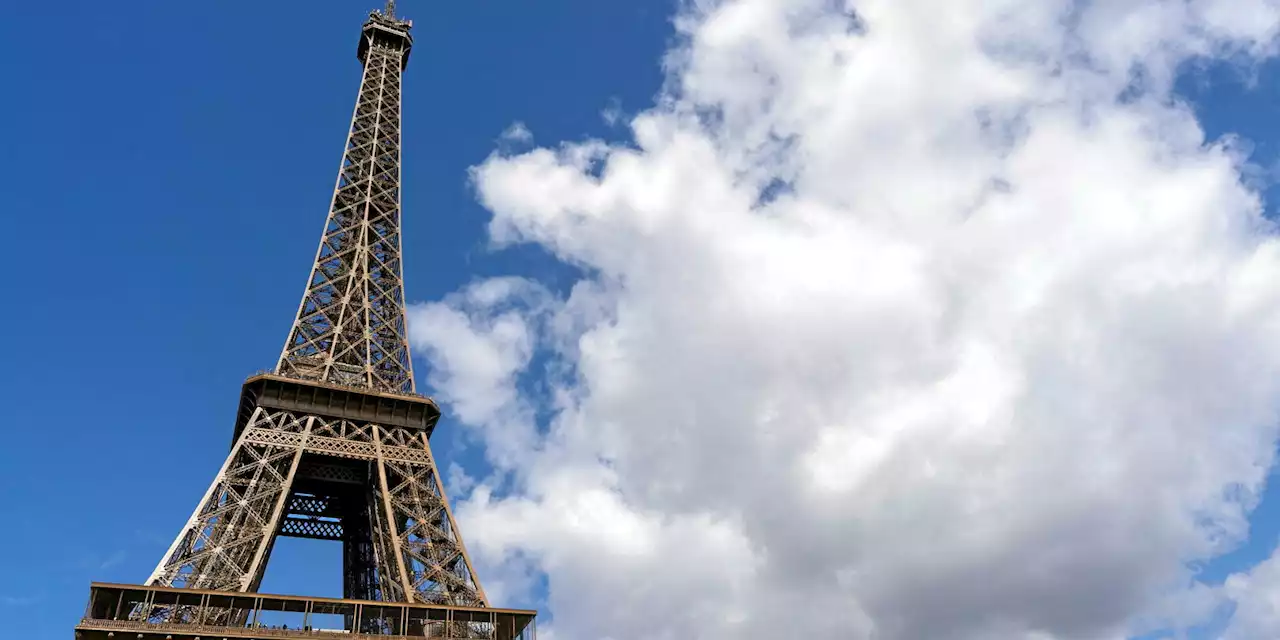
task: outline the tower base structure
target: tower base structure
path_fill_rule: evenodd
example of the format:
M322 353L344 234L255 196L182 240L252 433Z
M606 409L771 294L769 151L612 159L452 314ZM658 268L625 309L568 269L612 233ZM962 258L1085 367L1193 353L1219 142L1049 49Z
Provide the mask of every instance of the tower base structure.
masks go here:
M314 639L397 640L412 638L449 639L536 640L536 611L278 595L245 592L213 591L168 587L99 583L92 583L87 612L75 628L75 640L263 640L302 638Z

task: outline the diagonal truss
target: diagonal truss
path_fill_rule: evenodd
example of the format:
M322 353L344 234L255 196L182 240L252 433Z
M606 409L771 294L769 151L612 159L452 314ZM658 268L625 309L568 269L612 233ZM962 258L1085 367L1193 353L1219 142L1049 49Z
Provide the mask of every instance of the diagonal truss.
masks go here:
M278 412L274 414L258 407L251 422L257 438L251 439L242 435L190 519L146 584L215 590L246 591L256 588L261 579L263 561L276 530L290 488L315 418Z
M258 407L196 510L146 584L224 591L253 591L260 584L272 543L291 514L333 514L324 500L297 493L295 486L307 460L338 458L356 463L369 480L362 483L361 507L347 511L355 516L339 525L344 529L368 528L372 549L355 569L372 569L375 579L368 593L348 594L368 599L482 607L488 604L460 535L424 432Z
M328 218L293 328L285 345L276 370L283 375L394 392L413 392L414 386L405 325L402 273L400 217L401 74L410 49L409 23L375 12L367 25L361 47L364 72Z

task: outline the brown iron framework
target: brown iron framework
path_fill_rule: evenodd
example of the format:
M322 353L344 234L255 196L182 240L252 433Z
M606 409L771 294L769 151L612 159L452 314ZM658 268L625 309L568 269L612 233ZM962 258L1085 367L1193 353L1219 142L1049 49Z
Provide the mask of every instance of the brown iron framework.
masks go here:
M371 12L364 25L358 49L363 75L328 217L294 323L274 371L251 376L243 385L231 451L190 517L143 587L129 587L153 600L112 611L112 625L220 626L227 629L252 628L247 608L225 607L216 611L154 600L155 593L208 593L214 600L258 591L275 540L281 536L340 541L343 546L344 596L347 600L486 610L489 604L460 535L428 441L441 412L432 400L416 393L406 331L400 224L401 80L412 47L411 22L397 17L391 0L383 10ZM498 638L493 626L450 616L447 637Z

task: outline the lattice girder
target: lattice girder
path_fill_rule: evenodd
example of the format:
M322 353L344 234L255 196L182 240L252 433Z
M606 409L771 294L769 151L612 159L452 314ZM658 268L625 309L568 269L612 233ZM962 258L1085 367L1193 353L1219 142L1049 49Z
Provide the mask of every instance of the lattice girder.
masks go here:
M414 392L414 388L404 312L400 220L400 80L409 41L406 32L403 39L366 35L364 74L324 233L298 314L275 371L283 375L394 392Z
M220 590L247 590L260 583L274 538L279 535L331 539L369 547L360 551L373 574L359 579L361 591L376 591L380 599L466 606L488 606L455 523L425 433L417 430L315 416L259 407L237 441L209 492L146 584ZM325 486L346 487L343 499L317 488ZM337 502L361 495L354 509L343 509ZM325 460L348 460L347 466L320 472L334 464ZM351 465L368 465L364 473L355 473ZM357 540L346 533L354 525L353 535L365 530ZM337 486L323 478L337 478ZM353 486L353 477L365 480Z

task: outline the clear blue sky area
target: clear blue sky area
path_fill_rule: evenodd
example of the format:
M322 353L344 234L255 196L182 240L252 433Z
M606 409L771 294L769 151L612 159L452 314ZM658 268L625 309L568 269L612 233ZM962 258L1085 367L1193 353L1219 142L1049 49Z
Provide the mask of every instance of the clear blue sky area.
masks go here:
M360 25L374 0L163 2L68 2L8 2L0 12L0 118L8 297L0 322L7 344L1 370L0 525L0 610L14 639L66 638L83 609L91 580L137 582L145 579L206 488L228 448L239 385L248 373L272 366L291 323L326 211L359 77L355 48ZM630 113L647 106L662 82L661 56L670 39L671 0L492 2L400 1L401 13L414 19L416 44L405 82L405 237L408 299L434 300L479 276L523 274L563 286L569 274L548 257L526 248L494 252L485 247L486 214L476 203L465 172L496 148L498 135L514 121L523 121L543 143L623 135L599 115L613 104ZM1268 67L1254 83L1229 69L1195 70L1182 83L1213 137L1233 130L1253 141L1258 164L1272 166L1279 141L1280 73ZM340 595L338 544L285 539L277 547L263 591ZM1268 555L1280 534L1280 496L1267 496L1255 515L1255 533L1247 546L1203 570L1213 582ZM478 465L478 452L464 446L446 416L434 440L440 458Z

